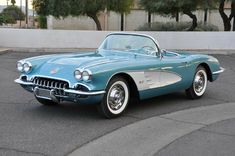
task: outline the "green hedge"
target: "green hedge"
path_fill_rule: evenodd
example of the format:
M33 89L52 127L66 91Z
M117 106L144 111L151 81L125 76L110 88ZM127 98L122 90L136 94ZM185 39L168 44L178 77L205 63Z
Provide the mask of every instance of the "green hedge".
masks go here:
M8 15L6 14L0 13L0 25L7 24L15 24L16 22L16 21L13 16Z
M47 17L45 16L38 16L37 20L39 24L39 27L42 29L47 29Z

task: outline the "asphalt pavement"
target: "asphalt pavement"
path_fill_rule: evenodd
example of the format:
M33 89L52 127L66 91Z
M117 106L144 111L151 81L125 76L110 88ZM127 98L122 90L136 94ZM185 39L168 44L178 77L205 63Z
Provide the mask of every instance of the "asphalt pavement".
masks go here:
M42 106L34 99L33 95L25 91L13 82L19 75L15 68L16 61L23 58L45 54L45 52L40 52L28 53L7 51L9 52L0 54L0 143L0 155L15 156L24 155L51 155L56 156L72 154L79 149L107 135L126 127L144 120L179 111L205 106L225 105L229 103L235 102L235 98L234 94L235 88L235 54L219 55L213 55L220 60L222 65L226 70L215 83L210 83L204 98L195 101L189 100L185 97L184 92L179 92L143 101L139 104L129 106L127 111L124 116L116 119L108 120L98 114L94 106L80 106L76 104L67 103L54 107L48 107ZM186 144L188 151L196 145L201 141L206 143L209 138L214 138L215 133L210 136L205 134L208 129L214 129L224 127L228 129L232 129L229 123L234 123L233 119L222 121L202 127L207 130L199 130L185 136L180 136L180 138L161 148L155 155L172 155L172 151L174 155L189 154L179 146ZM182 149L181 153L174 153L177 149ZM217 136L219 140L223 140L222 136ZM233 136L229 132L225 134ZM198 139L191 139L195 137ZM187 143L191 140L190 144ZM232 142L235 140L229 140Z
M233 156L235 153L234 145L235 137L234 133L235 127L234 123L235 121L235 103L226 103L228 104L223 104L194 108L171 113L154 117L139 121L119 129L95 140L79 148L68 156L81 156L85 155L94 156L108 156L112 155L117 156L119 155L124 156L128 155L139 156L213 156Z

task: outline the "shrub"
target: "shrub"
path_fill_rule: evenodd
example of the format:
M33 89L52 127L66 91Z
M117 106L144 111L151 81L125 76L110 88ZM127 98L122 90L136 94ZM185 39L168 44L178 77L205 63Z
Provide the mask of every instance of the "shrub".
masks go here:
M36 20L37 20L38 23L40 28L43 29L47 29L47 17L45 16L38 16Z
M191 22L156 22L149 24L145 24L137 29L139 31L187 31L191 26ZM197 24L199 25L198 26L195 31L219 31L218 27L211 24L205 24L201 22Z
M15 24L16 22L16 20L11 16L6 14L0 13L0 25L5 24Z
M212 24L200 22L199 24L198 22L198 25L195 31L219 31L219 28L216 26Z

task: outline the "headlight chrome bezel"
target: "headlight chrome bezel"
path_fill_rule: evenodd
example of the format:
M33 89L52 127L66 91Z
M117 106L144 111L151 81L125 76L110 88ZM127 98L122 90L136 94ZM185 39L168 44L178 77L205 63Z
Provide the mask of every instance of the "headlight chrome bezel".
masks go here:
M92 72L89 70L84 70L82 73L82 77L83 81L87 81L85 82L90 81L91 81L92 76Z
M30 73L32 69L32 64L30 62L26 62L21 61L17 62L17 63L16 67L17 65L17 70L22 73Z
M19 72L24 72L24 67L23 66L24 62L23 64L20 60L18 63L17 61L16 67Z
M92 77L92 72L90 70L84 69L86 70L82 69L76 69L74 72L74 76L76 80L81 81L81 80L87 82L91 81Z
M74 76L76 80L82 80L82 71L80 69L76 69L74 72Z
M24 72L27 73L31 72L32 68L32 64L30 62L26 62L23 64Z

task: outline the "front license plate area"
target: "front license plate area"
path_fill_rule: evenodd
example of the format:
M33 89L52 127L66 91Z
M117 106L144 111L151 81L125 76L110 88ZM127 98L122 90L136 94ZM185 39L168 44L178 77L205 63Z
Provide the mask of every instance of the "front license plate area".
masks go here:
M35 88L34 91L34 92L36 96L37 97L47 99L51 99L50 92L50 90L46 89L39 88Z

